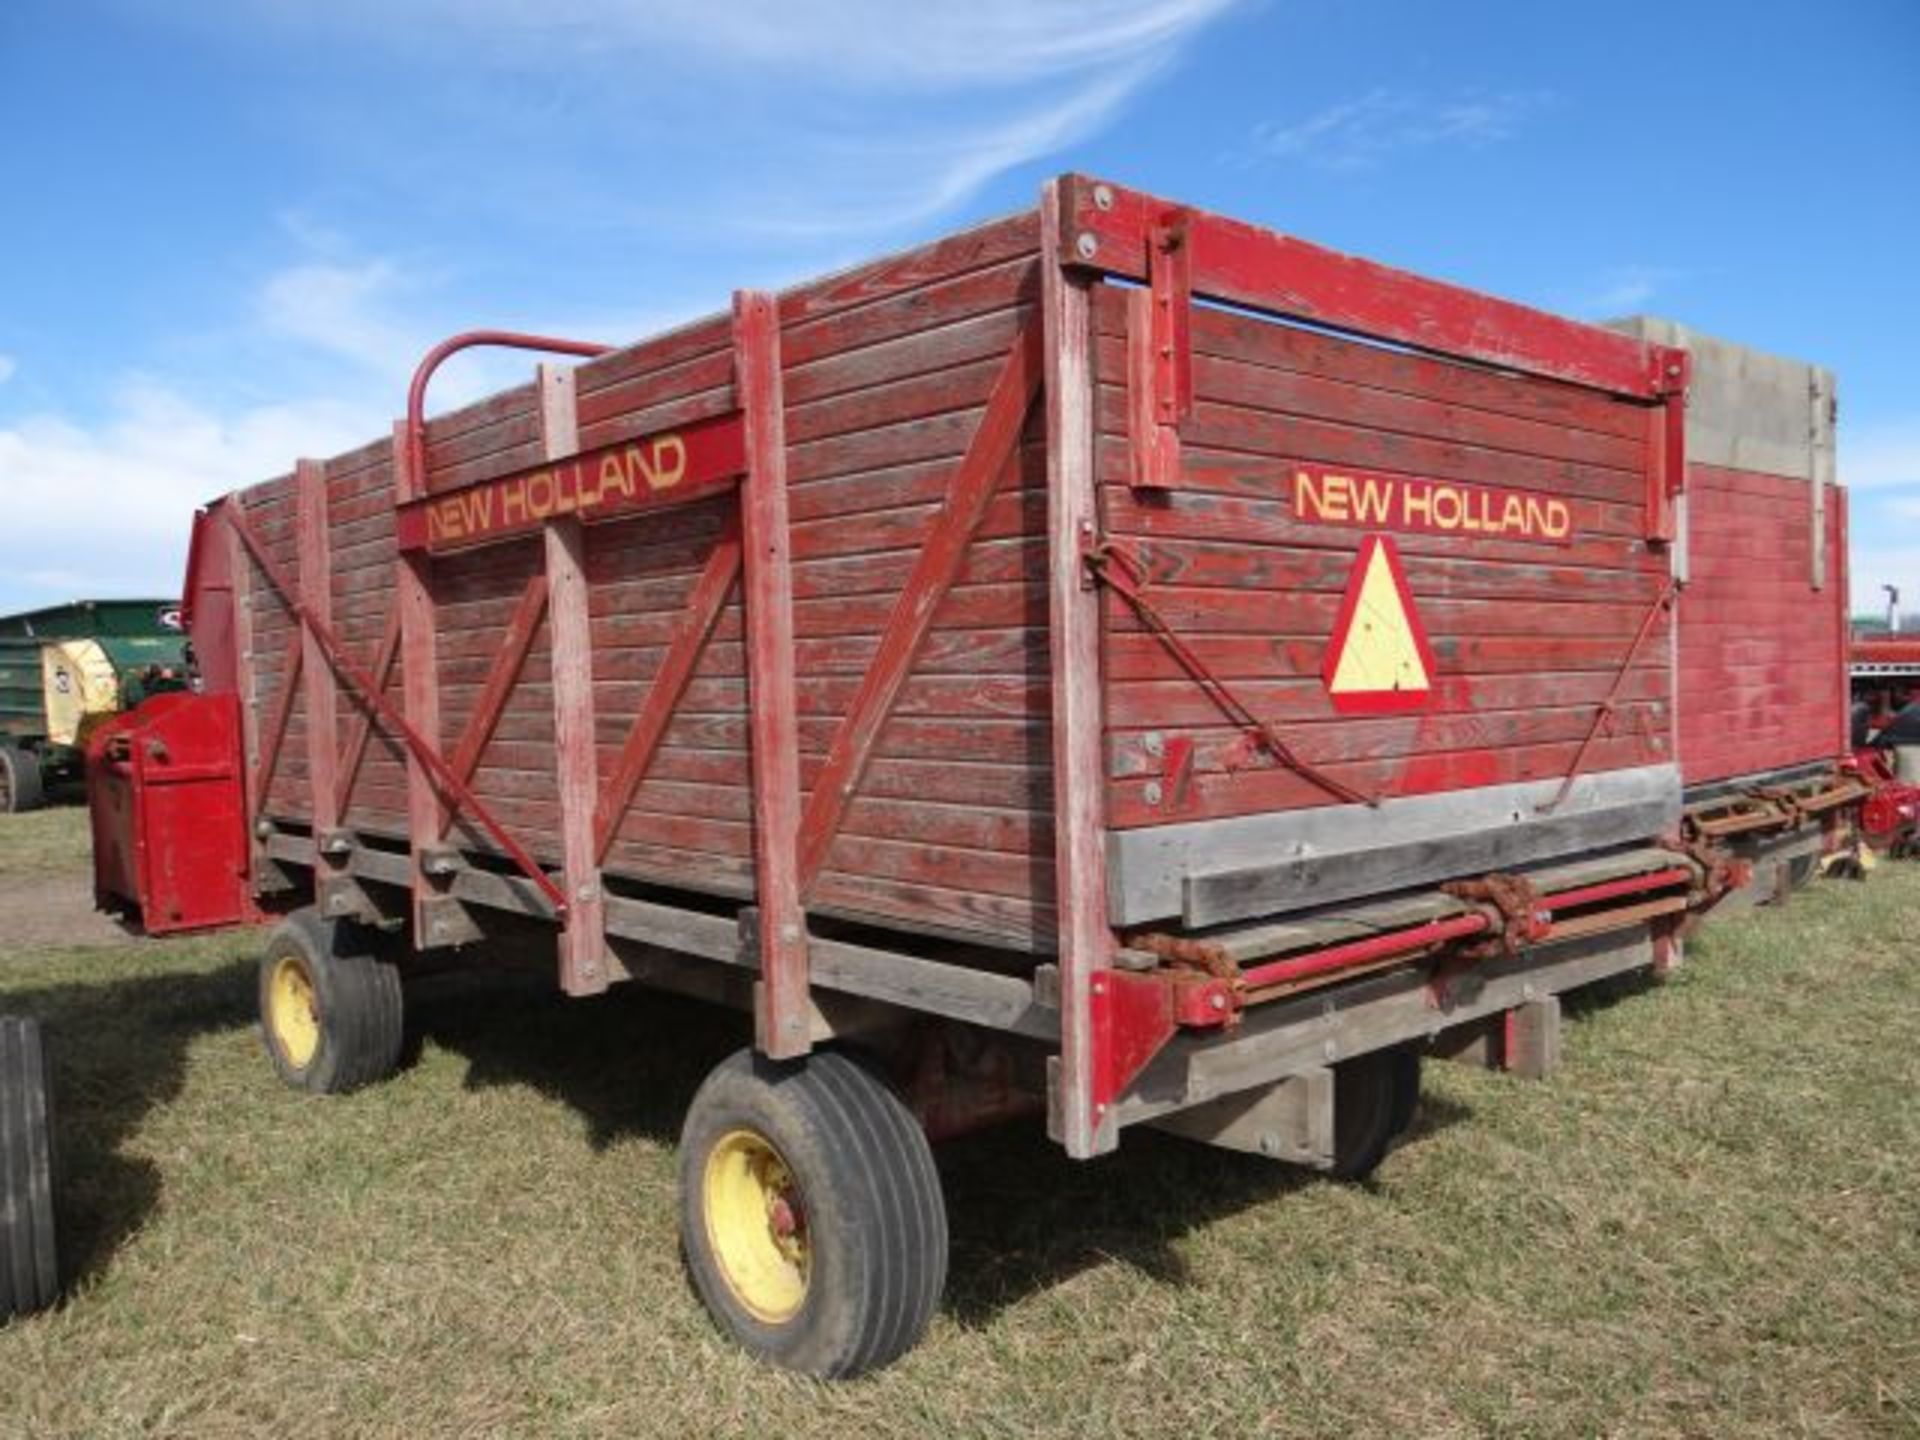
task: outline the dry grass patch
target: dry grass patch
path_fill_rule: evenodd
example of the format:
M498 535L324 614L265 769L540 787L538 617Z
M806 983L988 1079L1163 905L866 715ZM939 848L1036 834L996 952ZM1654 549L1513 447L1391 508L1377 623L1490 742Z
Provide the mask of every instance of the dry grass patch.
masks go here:
M1130 1138L1116 1157L1078 1166L1026 1130L976 1138L942 1154L956 1241L949 1304L923 1346L887 1374L834 1388L757 1368L715 1334L682 1275L674 1237L673 1144L682 1108L708 1067L742 1041L736 1018L640 993L570 1003L521 986L429 986L413 997L420 1061L391 1084L341 1100L313 1100L277 1087L253 1032L249 936L8 954L0 936L0 1008L40 1014L56 1037L72 1183L66 1200L78 1285L63 1309L0 1331L0 1433L43 1435L820 1435L1891 1434L1920 1432L1920 945L1920 866L1822 886L1785 911L1727 922L1696 943L1690 967L1665 987L1620 986L1577 1007L1562 1074L1546 1086L1431 1065L1421 1124L1368 1188L1346 1188L1149 1134Z

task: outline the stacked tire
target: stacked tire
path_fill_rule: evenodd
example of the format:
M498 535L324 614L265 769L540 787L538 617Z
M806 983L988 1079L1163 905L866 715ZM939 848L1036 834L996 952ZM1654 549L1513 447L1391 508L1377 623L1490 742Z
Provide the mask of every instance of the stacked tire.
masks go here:
M55 1210L57 1157L51 1072L45 1044L35 1021L17 1017L0 1017L0 1323L50 1306L58 1296L60 1279Z

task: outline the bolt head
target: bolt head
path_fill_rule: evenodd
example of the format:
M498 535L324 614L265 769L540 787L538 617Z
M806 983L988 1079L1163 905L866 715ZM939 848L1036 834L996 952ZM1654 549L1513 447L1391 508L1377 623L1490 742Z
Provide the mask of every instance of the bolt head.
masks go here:
M1227 1002L1225 996L1215 991L1209 998L1210 1008L1217 1012L1227 1009Z
M1098 241L1096 236L1089 232L1081 232L1078 236L1075 243L1076 252L1083 260L1091 260L1096 254L1098 247Z
M1143 739L1143 747L1148 756L1159 757L1164 753L1164 739L1161 733L1157 731L1147 732Z
M1103 211L1111 210L1114 202L1113 190L1107 185L1103 183L1095 186L1093 192L1093 197L1096 207Z

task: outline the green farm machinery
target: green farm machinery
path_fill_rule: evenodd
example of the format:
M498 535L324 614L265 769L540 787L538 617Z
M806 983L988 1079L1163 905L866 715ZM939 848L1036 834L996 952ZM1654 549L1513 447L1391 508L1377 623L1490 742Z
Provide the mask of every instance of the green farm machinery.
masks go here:
M188 655L177 603L166 599L83 601L0 617L0 815L38 808L54 787L80 778L88 733L105 719L133 708L151 694L188 687Z

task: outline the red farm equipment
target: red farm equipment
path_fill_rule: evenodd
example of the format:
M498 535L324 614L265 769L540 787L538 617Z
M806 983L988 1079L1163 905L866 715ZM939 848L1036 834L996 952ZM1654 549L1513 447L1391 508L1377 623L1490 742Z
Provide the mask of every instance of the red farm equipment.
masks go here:
M219 499L199 517L188 591L207 711L238 732L225 769L194 757L215 855L185 913L282 912L261 966L262 1029L283 1077L316 1092L378 1080L399 1063L405 978L421 954L453 965L537 927L561 989L586 996L627 981L735 1004L753 1016L753 1046L717 1069L691 1107L683 1145L683 1221L694 1278L722 1326L755 1351L809 1372L844 1375L890 1361L918 1338L941 1291L947 1233L929 1138L1033 1113L1072 1157L1101 1155L1143 1125L1352 1177L1370 1171L1411 1118L1423 1052L1474 1047L1525 1073L1548 1066L1563 991L1672 961L1681 925L1736 878L1709 831L1684 834L1685 606L1688 351L1659 339L1582 325L1087 178L1065 176L1030 211L780 295L740 293L730 313L615 351L532 336L464 336L428 357L392 436ZM427 421L424 390L438 357L481 341L569 355L508 392ZM136 810L170 709L116 736ZM1701 778L1777 769L1757 748L1714 759ZM1839 733L1839 705L1805 721L1823 762ZM174 844L176 819L152 818L141 844ZM1825 594L1845 588L1831 539Z
M1849 633L1846 498L1835 469L1836 388L1831 371L1699 334L1669 320L1640 317L1617 326L1648 341L1685 348L1690 358L1685 488L1673 497L1674 571L1679 591L1676 707L1688 835L1723 844L1755 873L1741 897L1750 901L1776 900L1812 877L1826 856L1851 857L1857 845L1857 820L1870 786L1850 761L1847 656Z

